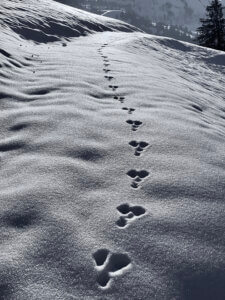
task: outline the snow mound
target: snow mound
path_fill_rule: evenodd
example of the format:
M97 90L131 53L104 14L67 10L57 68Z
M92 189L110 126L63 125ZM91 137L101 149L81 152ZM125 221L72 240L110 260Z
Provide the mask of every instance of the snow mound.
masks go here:
M122 31L129 32L137 30L137 29L123 22L107 18L94 15L56 2L51 0L39 0L35 1L31 0L11 0L13 1L4 0L0 4L0 9L1 13L0 18L0 24L3 26L8 26L15 32L25 39L32 40L38 43L47 43L79 36L86 35L90 33L106 31Z

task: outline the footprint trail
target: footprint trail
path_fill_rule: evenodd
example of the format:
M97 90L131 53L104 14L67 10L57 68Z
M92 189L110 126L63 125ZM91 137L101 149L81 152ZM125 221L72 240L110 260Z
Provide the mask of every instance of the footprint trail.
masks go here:
M106 289L110 287L110 284L114 277L121 276L127 271L132 264L132 262L128 254L124 253L114 253L107 249L103 248L98 250L92 254L93 259L95 264L95 268L97 273L96 279L98 286L102 289ZM128 225L132 223L136 220L142 217L146 214L146 210L144 207L137 205L130 205L129 203L125 203L120 205L116 208L120 216L116 222L118 229L125 229ZM143 181L149 176L149 172L145 170L141 170L131 169L126 174L132 179L131 186L134 189L138 189ZM109 76L108 73L112 71L108 68L110 65L110 60L108 56L103 53L103 49L109 44L105 43L98 49L98 53L99 53L103 60L103 71L105 74L104 78L108 81L115 79L113 76ZM135 156L139 156L148 148L149 144L143 141L138 142L134 140L129 142L129 145L135 149ZM113 99L121 103L124 103L125 97L116 93L119 86L117 85L109 85L108 87L112 90L113 94ZM142 122L138 120L130 120L130 119L125 122L130 125L132 131L137 131L142 124ZM135 112L135 108L129 107L122 107L122 110L128 112L126 113L131 114Z

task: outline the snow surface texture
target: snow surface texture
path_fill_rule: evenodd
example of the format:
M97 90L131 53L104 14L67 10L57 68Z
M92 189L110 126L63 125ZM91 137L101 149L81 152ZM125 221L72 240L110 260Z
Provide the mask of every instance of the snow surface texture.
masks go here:
M159 38L141 33L102 32L72 39L63 46L61 41L50 43L36 43L20 31L21 37L14 31L19 16L28 24L52 18L56 24L66 8L57 4L27 0L25 9L22 2L5 1L1 7L3 25L0 32L0 116L0 153L1 171L0 184L1 190L0 213L0 291L1 299L29 299L33 300L66 299L88 299L225 300L225 206L224 201L225 179L225 105L224 54L219 52L165 38ZM111 21L117 29L122 24L71 9L68 23L72 29L73 20L85 15L91 24L102 23L106 28ZM52 35L64 40L57 27Z
M91 14L50 0L38 0L34 1L24 0L23 1L17 0L3 0L1 7L0 24L3 26L7 26L24 38L30 40L37 42L46 42L45 43L57 41L63 38L66 39L83 35L87 35L88 33L102 31L133 31L137 29L125 23L116 21L112 19L108 19Z

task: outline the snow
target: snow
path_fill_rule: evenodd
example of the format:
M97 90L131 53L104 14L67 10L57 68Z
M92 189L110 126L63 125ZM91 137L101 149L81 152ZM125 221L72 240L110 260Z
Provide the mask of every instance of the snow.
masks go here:
M225 89L223 53L170 39L133 32L134 28L121 22L82 12L50 1L41 0L7 1L1 2L0 61L1 66L0 119L1 200L0 205L1 238L0 251L0 294L3 299L140 299L175 300L186 299L223 300L225 296L225 253L224 249L225 231L224 176L225 108L224 95ZM66 36L56 27L52 26L53 43L45 33L50 17L55 24L62 21L71 28L71 34ZM41 44L31 33L28 38L23 30L17 29L23 20L28 28L33 24L44 32ZM86 37L76 34L80 18L88 21L80 30L85 29ZM87 24L102 25L102 33Z
M0 24L5 27L6 26L10 28L24 38L30 40L40 43L41 42L45 42L45 43L58 41L63 38L68 39L72 37L76 37L99 31L133 31L137 29L128 24L99 16L91 15L84 11L72 8L72 7L49 0L42 0L32 1L26 0L22 1L16 0L8 1L10 0L3 0L1 7Z

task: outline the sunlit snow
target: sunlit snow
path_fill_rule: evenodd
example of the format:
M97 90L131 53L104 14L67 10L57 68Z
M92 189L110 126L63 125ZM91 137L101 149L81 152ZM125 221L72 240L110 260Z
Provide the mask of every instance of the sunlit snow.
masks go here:
M84 299L88 299L225 300L225 295L225 167L225 57L224 53L169 39L144 34L125 23L73 9L49 0L4 0L0 5L0 123L1 200L0 205L0 295L0 299Z

